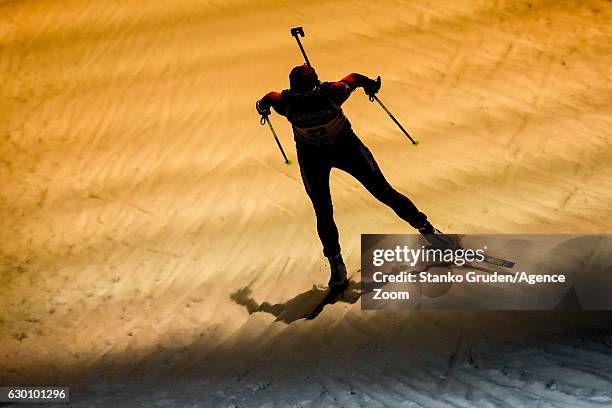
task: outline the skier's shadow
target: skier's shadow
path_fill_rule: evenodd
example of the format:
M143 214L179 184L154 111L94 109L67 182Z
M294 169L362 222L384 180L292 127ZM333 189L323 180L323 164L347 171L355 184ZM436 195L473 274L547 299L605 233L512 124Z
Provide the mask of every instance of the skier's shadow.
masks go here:
M252 290L247 286L231 294L230 298L237 304L245 307L250 314L261 312L272 314L276 317L276 321L281 321L288 324L300 319L312 319L316 318L326 305L341 302L352 304L356 302L360 296L360 284L351 279L348 284L348 287L342 292L335 294L331 294L327 288L319 287L313 285L312 289L298 295L283 303L273 304L266 302L259 304L251 297Z

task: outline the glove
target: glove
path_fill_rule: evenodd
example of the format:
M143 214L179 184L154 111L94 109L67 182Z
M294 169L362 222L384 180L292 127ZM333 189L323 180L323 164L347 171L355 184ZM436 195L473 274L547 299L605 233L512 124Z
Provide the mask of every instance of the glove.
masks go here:
M364 86L364 90L367 95L371 97L372 96L376 94L380 90L381 84L381 79L379 75L376 80L368 79L368 80Z
M258 113L263 116L267 116L271 114L270 107L263 107L261 101L257 101L256 104L256 108Z

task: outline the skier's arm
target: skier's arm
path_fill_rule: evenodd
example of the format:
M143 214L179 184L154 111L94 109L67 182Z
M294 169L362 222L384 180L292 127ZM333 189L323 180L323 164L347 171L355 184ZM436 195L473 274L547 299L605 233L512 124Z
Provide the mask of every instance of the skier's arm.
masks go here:
M359 87L364 88L364 91L369 95L377 93L380 88L380 76L375 80L369 78L369 77L356 73L352 73L341 80L345 83L353 90Z
M258 101L256 105L258 113L262 115L270 115L270 108L274 108L276 112L282 115L286 114L286 109L285 105L282 101L282 94L277 92L268 92L262 99Z
M341 104L348 99L350 95L356 88L360 87L364 88L364 90L368 95L377 93L380 88L380 82L371 79L363 75L356 73L352 73L344 78L340 81L332 83L334 91L336 103Z
M365 88L370 84L375 81L371 79L366 76L356 73L352 73L345 77L341 81L349 86L350 90L353 91L357 88L361 87Z

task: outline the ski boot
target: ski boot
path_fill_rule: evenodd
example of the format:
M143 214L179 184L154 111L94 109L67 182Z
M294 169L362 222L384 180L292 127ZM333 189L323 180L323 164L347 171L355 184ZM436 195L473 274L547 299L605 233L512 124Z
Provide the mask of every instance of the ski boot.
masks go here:
M433 227L429 221L425 221L424 223L418 230L433 247L441 249L459 249L460 245L458 240L455 236L443 233L437 229Z
M337 254L337 255L329 257L328 258L330 264L331 272L331 276L328 285L331 290L342 290L348 286L347 271L341 255L342 254Z

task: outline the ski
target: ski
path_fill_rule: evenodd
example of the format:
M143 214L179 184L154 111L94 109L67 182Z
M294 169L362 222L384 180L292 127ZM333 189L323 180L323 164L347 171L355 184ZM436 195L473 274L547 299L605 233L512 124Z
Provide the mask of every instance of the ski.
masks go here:
M322 300L313 307L311 311L305 314L303 318L307 320L312 320L318 316L323 310L326 305L330 304L334 304L339 301L351 304L355 303L361 296L360 284L354 281L351 275L344 286L333 288L328 288Z
M483 256L484 256L483 262L484 262L500 267L509 269L513 267L515 263L511 261L499 258L498 258L484 254Z
M344 290L348 287L348 282L347 285L343 287L339 288L328 289L328 290L325 296L313 309L313 310L306 314L304 318L307 320L312 320L318 316L322 311L326 305L335 303Z

